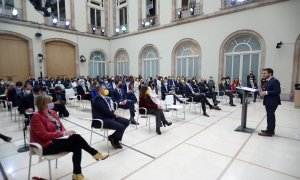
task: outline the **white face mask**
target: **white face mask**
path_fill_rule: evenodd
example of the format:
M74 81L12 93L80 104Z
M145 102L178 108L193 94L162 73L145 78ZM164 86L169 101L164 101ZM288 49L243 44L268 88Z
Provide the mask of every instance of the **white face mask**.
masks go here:
M25 90L26 95L27 94L30 94L31 92L31 90Z
M52 102L53 103L48 103L47 106L48 106L48 110L52 110L54 107L54 103Z
M4 82L2 80L0 83L2 85L4 85Z
M165 86L169 85L167 84L169 83L164 83Z
M105 81L106 85L108 82L109 81Z

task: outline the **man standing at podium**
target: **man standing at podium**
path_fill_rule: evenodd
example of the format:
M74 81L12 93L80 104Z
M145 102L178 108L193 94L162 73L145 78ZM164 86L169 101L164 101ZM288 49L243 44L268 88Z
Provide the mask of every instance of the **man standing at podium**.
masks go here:
M275 112L279 104L280 105L281 104L280 95L281 92L280 83L274 76L273 78L273 70L270 68L264 68L262 74L264 79L265 78L266 80L266 84L265 91L260 92L260 96L264 98L263 103L265 106L267 114L267 128L266 130L262 130L258 135L263 136L268 136L270 137L274 135L275 125Z

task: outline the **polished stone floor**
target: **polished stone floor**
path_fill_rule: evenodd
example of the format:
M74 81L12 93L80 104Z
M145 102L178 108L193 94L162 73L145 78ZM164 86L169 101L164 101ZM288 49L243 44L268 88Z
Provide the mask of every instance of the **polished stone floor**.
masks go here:
M248 127L256 129L252 134L233 131L240 124L241 108L236 99L237 107L229 107L224 98L220 105L222 111L208 110L209 118L200 114L198 106L195 110L186 105L186 120L175 119L171 112L164 113L168 120L173 122L173 126L161 128L162 132L160 136L155 133L154 119L151 117L150 134L144 118L139 120L140 124L137 129L134 125L130 125L126 131L123 139L124 149L115 151L109 144L110 157L104 161L96 161L87 153L83 151L82 170L85 177L91 180L106 179L129 179L133 180L148 179L198 179L255 180L263 179L265 180L300 179L300 110L294 108L293 102L283 102L276 112L277 122L276 135L272 137L261 137L256 134L266 127L266 113L260 99L255 103L251 102L248 107ZM17 152L18 147L24 143L22 129L18 127L18 117L16 123L14 117L11 121L10 113L6 109L0 108L0 133L13 137L12 143L6 143L0 140L0 162L8 179L20 180L27 179L29 160L29 152L21 153ZM71 116L61 120L67 129L74 130L90 142L90 125L91 113L89 108L74 104L68 107ZM58 160L58 169L55 168L55 162L52 162L52 172L54 179L69 180L72 175L71 153ZM32 175L49 179L48 164L45 160L38 164L38 157L33 158ZM102 132L97 131L93 136L92 146L100 151L107 151L106 143L103 139ZM184 117L181 110L177 112L178 117ZM128 117L129 113L125 111L124 117ZM4 179L4 177L0 175L0 179Z

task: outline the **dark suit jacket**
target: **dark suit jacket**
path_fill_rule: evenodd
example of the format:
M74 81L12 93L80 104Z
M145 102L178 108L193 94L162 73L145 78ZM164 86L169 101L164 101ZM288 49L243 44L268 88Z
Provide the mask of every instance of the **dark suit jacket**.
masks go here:
M111 112L108 105L106 101L101 95L98 95L93 99L92 104L92 115L93 119L101 119L108 118L115 119L116 117L113 110ZM114 108L112 107L111 107L112 109Z
M26 95L22 98L21 103L19 109L18 109L21 114L25 114L25 111L30 108L34 109L32 110L35 111L34 100L33 93L28 94L30 95Z
M182 84L181 82L177 84L178 88L178 89L177 93L182 95L184 90L184 84Z
M16 89L14 88L10 89L8 89L7 97L8 101L11 101L14 108L15 107L17 106L16 101Z
M111 94L111 99L112 97L113 102L117 102L118 104L126 99L125 93L123 89L120 89L121 93L121 95L119 92L117 88L113 90Z
M63 102L65 105L66 101L66 98L64 93L62 92L61 92L58 94L56 94L55 92L51 94L52 98L53 98L52 101L53 102L55 102L59 100Z
M190 88L187 84L185 84L183 90L185 97L189 98L190 97L194 97L194 95Z
M263 104L266 106L277 106L281 104L281 101L280 96L281 90L280 83L276 78L272 77L266 85L266 90L268 94L269 95L264 96Z
M166 89L166 86L164 84L161 86L161 99L164 100L165 100L166 94L168 94L170 90L170 88L168 85Z

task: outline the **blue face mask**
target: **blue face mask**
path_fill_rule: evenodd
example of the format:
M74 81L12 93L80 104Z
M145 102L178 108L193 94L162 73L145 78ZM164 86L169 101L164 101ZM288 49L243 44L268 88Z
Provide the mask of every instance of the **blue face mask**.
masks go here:
M52 110L54 107L54 103L52 102L53 103L48 103L47 106L48 106L48 110Z

